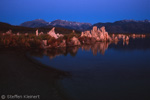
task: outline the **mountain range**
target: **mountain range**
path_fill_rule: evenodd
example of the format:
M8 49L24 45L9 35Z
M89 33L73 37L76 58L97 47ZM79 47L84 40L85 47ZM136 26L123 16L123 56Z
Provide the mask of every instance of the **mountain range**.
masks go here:
M122 21L118 21L111 23L97 23L92 26L96 26L100 28L100 27L105 26L107 31L110 33L139 33L137 34L144 33L150 33L150 21L148 20L139 21L131 20L120 20ZM92 27L88 28L91 29L92 29Z
M37 20L29 21L25 22L20 25L20 26L33 28L42 27L52 26L57 27L61 27L74 30L83 31L87 29L92 26L90 23L85 23L75 22L63 20L60 20L58 19L51 22L47 22L42 19L35 19Z
M53 26L48 25L47 27L43 27L33 28L20 26L16 26L1 22L0 23L0 34L7 32L8 30L12 30L12 32L16 34L16 33L20 32L18 33L22 33L25 34L23 33L35 34L35 32L38 28L39 32L43 32L46 33L50 31L53 27ZM56 33L67 34L69 34L73 32L73 30L60 27L56 27L55 30ZM81 34L81 31L74 31L78 34Z
M21 26L25 27L29 27L33 28L42 27L46 28L54 26L55 27L60 27L68 29L76 30L80 31L91 30L93 26L97 26L99 28L103 26L105 26L107 31L110 33L150 33L150 21L148 20L139 21L133 20L122 20L114 22L110 22L104 23L100 22L92 25L93 24L88 23L84 23L68 21L64 20L55 20L51 22L47 22L41 19L35 19L37 20L29 21L25 22L20 25Z
M46 20L40 19L36 19L34 20L25 22L21 24L20 25L20 26L33 28L42 27L49 25L49 22L44 21Z
M92 26L97 26L99 28L103 26L105 26L107 31L110 33L130 33L141 34L145 33L146 34L150 34L150 21L148 20L139 21L131 20L124 20L113 22L109 23L111 22L104 23L100 22L92 25L93 24L88 23L84 23L68 21L64 20L55 20L51 22L47 22L41 19L35 19L37 20L29 21L25 22L21 24L18 26L16 26L5 23L0 22L0 33L8 31L10 29L14 31L15 32L20 32L24 33L26 32L31 33L35 33L35 30L38 29L40 30L38 31L48 32L52 27L56 27L56 32L64 34L68 34L72 32L72 30L75 30L77 34L78 32L80 35L81 31L90 30L94 27Z

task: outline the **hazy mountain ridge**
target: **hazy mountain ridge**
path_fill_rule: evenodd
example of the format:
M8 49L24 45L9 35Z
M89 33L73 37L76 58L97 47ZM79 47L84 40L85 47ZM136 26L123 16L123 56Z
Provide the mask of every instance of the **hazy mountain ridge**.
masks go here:
M36 20L24 22L25 23L20 24L20 26L28 27L33 28L42 27L46 27L50 25L54 26L55 27L61 27L70 29L77 30L81 31L86 30L91 26L93 26L89 23L85 23L75 22L63 20L60 20L58 19L51 22L47 22L41 19L36 19Z
M113 23L97 23L92 26L97 26L99 28L103 26L105 26L107 31L110 33L150 33L150 21L148 20L139 21L133 20L120 20L122 21L117 21ZM91 29L92 29L92 27L88 28Z
M49 22L44 21L46 20L40 19L36 19L32 21L23 22L25 23L20 24L20 26L33 28L42 27L50 24L49 23Z
M25 22L20 25L21 26L34 28L41 27L46 28L54 26L55 27L59 27L75 30L83 31L92 29L93 26L98 26L98 28L103 27L101 26L105 26L107 31L110 33L150 33L150 20L143 20L139 21L133 20L122 20L111 23L112 22L102 23L97 23L93 25L89 23L83 23L70 21L62 20L58 19L51 22L47 22L41 19L36 19L36 20Z

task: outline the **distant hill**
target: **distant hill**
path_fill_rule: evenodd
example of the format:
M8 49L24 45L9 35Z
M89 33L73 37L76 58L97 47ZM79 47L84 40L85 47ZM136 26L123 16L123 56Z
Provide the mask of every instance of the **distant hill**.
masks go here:
M20 26L34 28L41 27L49 25L50 24L42 19L36 19L36 20L24 22L25 23L20 24Z
M22 33L32 33L37 29L25 27L19 26L14 26L6 23L0 22L0 33L4 33L8 31L9 30L11 30L15 33L19 32Z
M45 27L36 28L32 28L20 26L14 26L6 23L0 22L0 33L4 33L8 31L8 30L12 30L13 33L18 33L16 32L24 33L35 34L35 32L38 28L39 32L44 32L45 34L50 31L53 27L54 26L48 25ZM72 33L72 30L71 29L67 29L59 27L56 27L55 29L56 33L64 34L68 34ZM82 34L81 33L80 31L76 31L76 30L74 31L78 34Z
M113 23L97 23L90 27L89 29L92 29L93 26L97 26L99 28L103 26L105 26L107 31L110 33L150 33L150 21L148 20L141 21L129 20L120 20L122 21L117 21Z
M51 22L47 22L41 19L35 19L37 20L29 21L25 22L20 25L20 26L33 28L42 27L46 27L50 25L52 26L65 28L69 29L82 31L86 30L90 27L93 26L89 23L85 23L75 22L63 20L61 20L57 19L59 20L55 20Z

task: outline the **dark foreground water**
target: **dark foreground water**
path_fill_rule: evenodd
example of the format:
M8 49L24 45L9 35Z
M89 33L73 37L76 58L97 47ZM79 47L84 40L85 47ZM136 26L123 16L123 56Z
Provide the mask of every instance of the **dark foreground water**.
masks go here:
M78 47L59 49L44 51L40 53L35 53L37 52L32 53L33 58L44 64L61 70L70 72L72 76L64 79L60 81L60 90L65 95L72 100L150 100L150 38L144 39L138 39L132 40L132 38L129 42L123 43L121 40L118 44L110 43L98 43L91 45L85 45Z

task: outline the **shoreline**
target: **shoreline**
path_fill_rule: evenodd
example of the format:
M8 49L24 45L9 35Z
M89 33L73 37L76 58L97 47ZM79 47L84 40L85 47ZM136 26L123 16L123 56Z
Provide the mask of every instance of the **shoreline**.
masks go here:
M33 59L28 59L28 58L23 52L19 52L12 50L13 51L9 50L5 49L7 50L0 50L0 58L1 62L0 69L1 73L0 80L1 80L0 85L0 94L8 95L8 94L12 95L16 94L23 95L40 95L40 99L45 100L66 100L66 98L59 92L56 82L57 84L57 80L58 80L61 78L68 76L68 73L40 64L38 62L31 60Z

